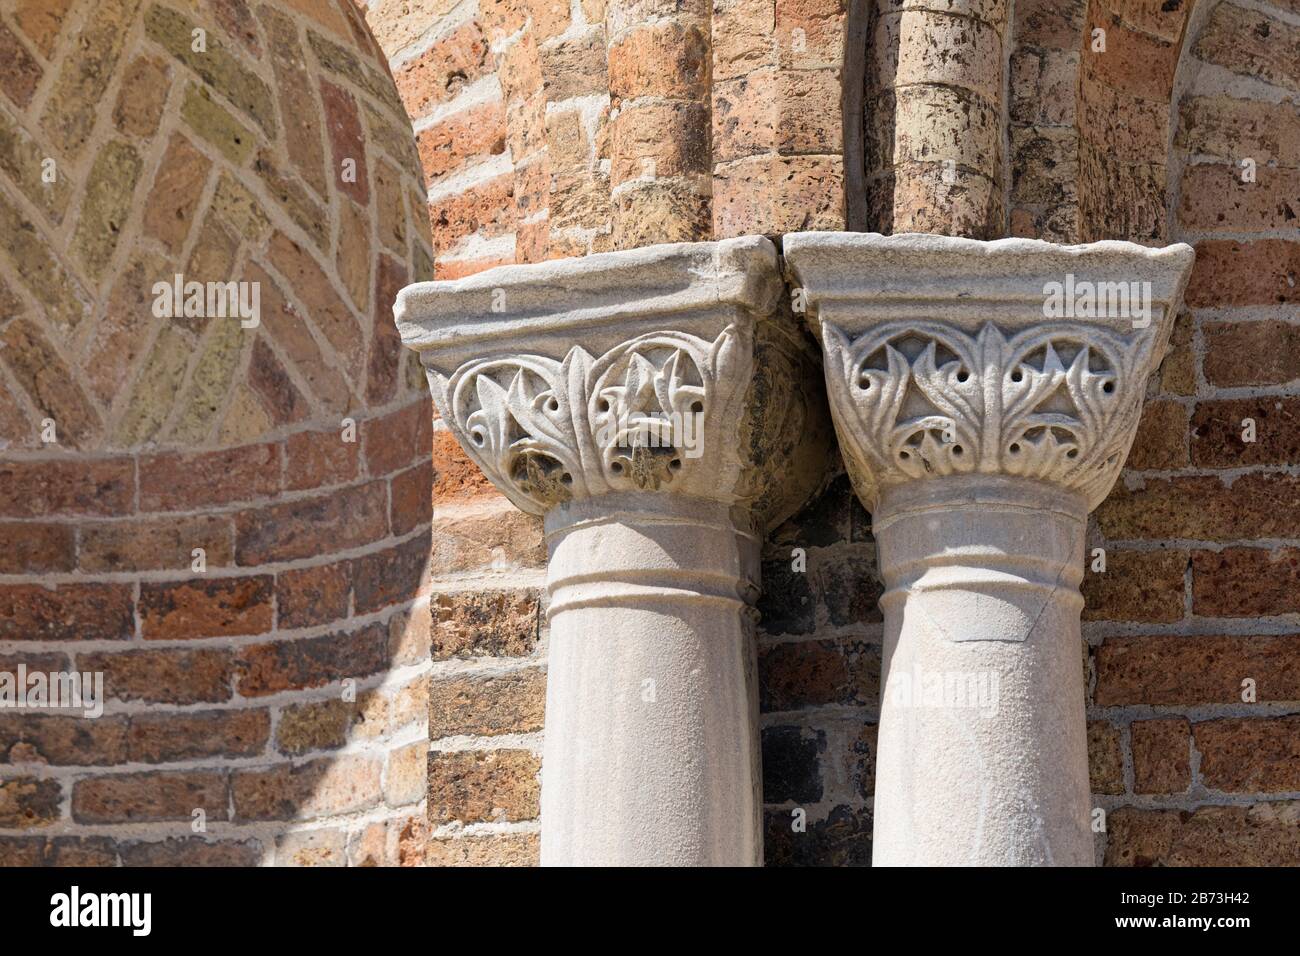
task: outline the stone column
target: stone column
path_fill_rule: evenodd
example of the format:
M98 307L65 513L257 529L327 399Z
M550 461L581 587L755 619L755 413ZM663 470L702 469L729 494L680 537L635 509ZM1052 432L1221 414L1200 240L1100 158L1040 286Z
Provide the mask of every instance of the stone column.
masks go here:
M1155 250L1117 241L1068 247L1017 238L989 242L924 235L804 233L784 237L787 272L807 306L807 320L824 347L826 384L842 454L858 495L872 514L884 582L884 661L873 850L876 865L1089 865L1093 862L1080 613L1086 518L1115 482L1136 432L1148 375L1162 358L1194 253L1185 245Z
M543 865L758 865L761 861L761 806L753 629L760 547L765 529L789 516L822 481L831 441L817 378L818 356L788 310L774 246L759 236L712 243L686 243L492 270L466 279L409 286L397 299L398 326L407 345L419 351L444 421L487 476L521 509L546 517L550 633L542 792Z

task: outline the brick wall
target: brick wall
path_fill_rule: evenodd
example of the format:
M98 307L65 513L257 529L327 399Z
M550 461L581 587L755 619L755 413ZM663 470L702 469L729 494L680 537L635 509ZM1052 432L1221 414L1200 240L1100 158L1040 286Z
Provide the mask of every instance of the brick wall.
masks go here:
M142 0L14 0L0 6L0 671L100 673L107 699L102 717L0 710L0 864L418 863L423 851L429 625L425 579L429 550L429 398L417 364L402 354L389 308L398 288L431 272L423 183L403 108L363 19L349 3L324 0L200 5ZM256 281L260 290L260 323L195 314L156 318L153 285L178 273L195 282Z
M1294 3L1142 2L819 3L717 2L710 13L688 5L372 0L367 15L390 60L422 144L440 277L654 241L821 228L909 228L1078 242L1107 237L1196 243L1199 261L1171 353L1154 379L1145 419L1123 480L1091 523L1089 546L1107 550L1107 572L1087 574L1082 665L1088 673L1090 754L1095 805L1107 809L1110 832L1098 838L1098 858L1108 863L1298 863L1300 688L1297 582L1300 340L1296 319L1295 175L1300 137L1294 33L1300 22ZM499 497L435 421L429 863L534 863L546 636L542 614L545 555L539 525ZM871 521L841 477L766 542L759 642L767 861L772 864L868 863L882 628ZM976 33L978 41L954 85L937 72L938 38ZM1239 184L1241 158L1257 160L1257 185ZM1243 417L1256 419L1257 442L1239 441ZM1256 681L1257 701L1241 701L1242 679ZM791 828L793 810L807 811L806 833ZM953 122L906 124L937 111ZM804 549L807 571L794 570L794 549ZM1105 30L1105 50L1093 50L1094 29ZM918 39L908 51L893 48L901 35Z
M1198 257L1171 352L1152 387L1136 447L1119 486L1095 516L1093 544L1108 551L1108 574L1088 576L1085 634L1092 649L1091 731L1096 805L1111 807L1107 864L1296 865L1300 860L1300 600L1300 480L1300 352L1295 304L1300 244L1295 227L1300 139L1300 59L1279 52L1298 49L1300 21L1295 4L1225 4L1198 4L1188 18L1171 120L1173 148L1166 159L1162 140L1150 143L1145 175L1170 181L1168 238L1193 243ZM1178 29L1155 11L1133 21L1156 49ZM1244 420L1255 421L1255 442L1243 442ZM1254 700L1243 700L1246 680L1255 683ZM1254 162L1254 182L1246 181L1246 160ZM1167 59L1152 72L1175 73Z

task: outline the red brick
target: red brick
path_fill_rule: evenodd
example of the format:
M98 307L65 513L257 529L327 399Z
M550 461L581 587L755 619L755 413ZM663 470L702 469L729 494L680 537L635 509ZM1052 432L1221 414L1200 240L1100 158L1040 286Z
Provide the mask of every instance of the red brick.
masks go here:
M233 663L230 652L225 650L151 649L111 653L82 654L78 656L78 666L85 671L104 672L105 697L119 700L177 704L216 703L230 700Z
M1300 398L1259 397L1246 399L1203 402L1198 405L1191 421L1191 442L1192 462L1200 466L1233 468L1261 464L1283 464L1300 461ZM1242 441L1246 418L1254 421L1254 442Z
M74 535L72 526L34 523L0 522L0 573L13 574L29 574L46 572L71 571L76 564Z
M387 666L388 629L382 624L373 624L356 631L336 633L316 638L298 638L246 646L240 650L237 670L240 694L246 697L261 697L287 690L299 690L322 686L349 678L357 680L379 672Z
M1196 262L1185 295L1188 307L1218 307L1300 303L1300 243L1279 239L1263 239L1252 242L1213 240L1196 243Z
M502 154L505 150L507 131L503 104L499 99L458 111L421 131L416 139L422 166L428 181L432 183L445 174L463 168L468 160Z
M60 445L73 448L84 447L91 443L102 427L99 416L82 390L80 376L73 372L34 323L24 319L18 319L9 323L0 335L0 356L21 387L26 390L36 408L38 418L51 418L57 423L56 433Z
M133 762L153 764L208 758L252 757L264 752L270 734L270 715L268 710L222 710L222 711L142 714L132 716L127 737L128 759Z
M775 0L775 37L781 65L784 69L803 70L840 66L843 60L845 11L846 5L842 0ZM802 42L797 44L795 38L800 37Z
M1300 699L1300 635L1276 636L1179 636L1109 637L1095 650L1096 682L1093 697L1096 706L1241 704L1245 679L1253 680L1258 702L1287 702Z
M276 600L279 629L287 629L309 627L343 620L348 616L351 591L351 566L349 562L330 564L281 572L276 576Z
M142 583L140 595L140 612L142 635L145 640L174 640L264 633L271 630L273 618L273 577L264 575L234 578L200 579L178 583Z
M880 650L878 646L851 639L802 642L785 642L761 646L759 652L760 709L764 712L779 712L826 705L873 706L877 703L880 689Z
M380 254L378 258L375 274L374 319L370 342L365 393L367 402L374 407L387 404L395 398L402 357L402 342L396 328L392 309L398 294L407 284L406 268L388 255Z
M280 426L304 421L310 417L312 410L308 402L289 376L282 363L268 344L265 336L259 336L254 342L246 375L249 387L260 398L262 407L268 412L273 426Z
M45 853L45 865L53 867L112 867L117 865L118 854L115 842L109 837L68 837L48 839Z
M166 101L170 86L170 70L165 61L155 57L142 55L135 58L126 69L113 113L114 124L123 132L143 138L151 137L157 129Z
M1242 169L1229 165L1207 163L1185 167L1181 189L1182 201L1177 215L1185 229L1204 233L1221 232L1260 232L1292 228L1300 205L1300 170L1263 167L1256 170L1256 182L1242 182Z
M371 543L387 536L387 492L384 481L375 481L365 485L241 513L236 516L236 553L238 564L245 566L315 557Z
M430 207L430 222L435 253L442 254L453 248L458 241L472 235L477 235L485 239L498 237L510 233L516 224L515 203L515 179L512 171L475 183L456 194L438 198Z
M340 429L320 432L312 431L294 433L287 438L285 444L286 468L285 486L287 490L306 490L349 482L358 475L359 441L344 441L344 432Z
M1081 75L1085 78L1147 100L1168 101L1181 48L1175 43L1147 35L1102 18L1095 9L1090 14L1085 36L1090 38L1094 29L1100 28L1105 30L1105 52L1093 52L1090 43L1085 42L1081 60Z
M262 856L261 844L254 840L209 841L199 837L169 838L162 841L125 843L120 846L122 866L167 867L250 867L258 865Z
M697 24L675 20L665 20L657 23L639 25L610 48L608 63L610 96L616 99L649 96L683 99L700 99L706 95L709 70L709 49L707 36Z
M75 712L67 716L44 714L0 712L0 764L27 762L63 766L71 765L90 766L111 765L127 761L127 718L106 716L92 719Z
M388 415L365 422L361 427L365 446L364 453L368 473L375 477L389 474L424 460L430 446L433 414L430 400L422 399Z
M1145 403L1137 433L1125 466L1134 470L1170 470L1182 467L1188 464L1188 436L1187 413L1183 406L1177 402L1165 400L1156 400Z
M1143 810L1129 807L1119 808L1109 815L1105 866L1300 866L1300 827L1296 826L1297 802L1284 802L1229 807L1207 806L1194 811L1170 810Z
M0 585L0 640L28 641L45 640L128 640L134 632L134 603L131 585L109 584L72 584L66 583L48 588L32 584Z
M140 462L140 506L145 511L195 510L276 495L281 489L281 448L274 444L259 444L212 452L194 453L170 453L142 458Z
M1147 552L1127 551L1108 548L1106 552L1106 571L1100 572L1091 571L1091 556L1081 587L1086 603L1082 616L1085 621L1110 620L1157 622L1179 621L1184 615L1184 573L1190 559L1186 551L1161 551Z
M761 156L732 163L715 171L713 207L713 220L721 238L743 234L808 230L839 230L844 228L843 187L843 162L839 156Z
M43 863L45 848L45 840L39 837L0 837L0 867L40 867Z
M1193 553L1193 610L1197 615L1227 617L1257 617L1300 612L1300 548L1284 548L1273 551L1256 548L1232 547L1218 552L1200 551Z
M135 483L133 460L126 458L101 460L41 460L0 462L0 516L21 518L65 515L116 516L132 512Z
M432 465L427 462L392 477L390 485L390 524L393 534L402 535L418 527L427 527L431 519L432 508L431 503Z
M88 523L80 528L79 563L83 571L113 571L154 570L189 571L193 565L195 548L203 548L206 567L210 569L231 564L233 559L233 529L229 518L217 515L120 522Z
M363 206L369 201L369 182L363 130L356 103L349 92L321 78L320 89L328 138L331 145L333 160L333 175L335 188ZM343 165L348 160L352 161L354 176L350 182L345 180Z
M355 614L363 614L376 611L388 605L411 600L417 596L426 580L430 558L430 543L428 537L420 536L393 548L355 559L352 563L352 571Z
M1269 320L1243 322L1208 321L1202 327L1205 343L1204 374L1210 384L1223 387L1284 384L1300 378L1300 324Z
M212 163L181 134L175 132L169 142L168 148L159 165L143 216L143 226L145 233L161 242L172 255L180 254L191 225L196 219L197 210Z
M184 771L136 773L96 777L78 781L72 789L72 818L81 823L122 823L168 821L190 821L194 810L202 809L209 821L228 819L228 781L224 772Z
M1300 90L1300 28L1289 23L1233 4L1220 4L1214 8L1195 45L1194 52L1199 59L1225 68L1237 74L1293 90Z
M1300 791L1300 714L1275 718L1229 718L1198 723L1194 726L1195 744L1200 756L1199 774L1204 784L1210 790L1239 793L1272 793Z
M1234 163L1248 157L1255 159L1259 168L1273 162L1290 165L1289 157L1300 155L1300 116L1287 102L1270 103L1258 100L1245 100L1226 95L1186 97L1182 102L1175 144L1191 154L1203 154Z
M289 304L277 283L265 271L255 264L250 263L245 266L245 280L259 283L262 297L261 306L262 325L273 337L287 361L297 369L308 388L326 410L341 415L355 404L350 389L340 370L324 357L304 315L299 309Z
M364 360L364 337L360 327L317 260L309 250L290 239L282 233L276 232L271 239L268 249L272 264L289 282L299 303L304 306L311 322L321 331L354 376L358 375Z
M1271 474L1245 474L1229 485L1217 477L1193 476L1164 479L1147 478L1142 489L1129 490L1120 482L1097 511L1098 523L1107 539L1157 539L1240 540L1244 538L1282 538L1300 536L1300 480L1287 475Z
M1189 735L1191 730L1188 721L1182 718L1135 721L1130 728L1135 782L1134 793L1183 793L1191 786Z
M286 764L263 770L236 771L232 783L236 821L305 819L317 816L353 812L375 805L380 797L380 763L355 756L322 759L295 766Z
M451 100L466 86L491 72L494 66L482 28L477 21L472 20L436 42L423 54L404 63L397 69L394 78L398 92L408 115L415 118L425 115L433 106Z
M57 781L32 777L14 777L0 780L0 828L24 829L51 824L59 818L61 799L61 786Z

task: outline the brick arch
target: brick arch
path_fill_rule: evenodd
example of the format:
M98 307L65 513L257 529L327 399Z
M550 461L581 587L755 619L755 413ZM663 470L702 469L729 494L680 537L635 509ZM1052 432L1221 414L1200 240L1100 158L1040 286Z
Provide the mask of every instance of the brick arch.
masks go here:
M1088 711L1095 763L1132 767L1132 775L1103 773L1094 785L1096 805L1109 807L1104 861L1112 865L1294 865L1300 858L1300 838L1282 795L1300 785L1293 758L1300 687L1287 676L1295 646L1293 622L1300 537L1300 486L1294 478L1300 358L1295 311L1300 285L1300 250L1295 223L1300 173L1300 66L1293 53L1300 39L1296 4L1203 0L1186 16L1165 137L1148 148L1162 159L1122 181L1165 185L1168 216L1139 240L1192 243L1198 255L1169 353L1151 384L1139 433L1122 480L1097 513L1093 545L1107 548L1110 566L1147 583L1126 602L1115 602L1124 587L1110 574L1096 576L1091 655L1095 678ZM1244 678L1263 689L1254 703L1242 700ZM1119 215L1094 228L1138 227ZM1133 705L1155 706L1151 717L1134 717ZM1255 442L1243 442L1243 423L1254 422Z
M1167 197L1172 105L1187 23L1194 1L1130 2L1126 0L1074 0L1062 4L1034 0L1016 4L1009 78L1008 138L1011 154L1009 193L1009 233L1071 243L1116 238L1155 243L1167 240L1169 221ZM1104 51L1095 48L1094 31L1103 31Z
M383 58L350 0L196 4L157 0L16 0L0 12L0 371L0 667L102 673L106 700L102 718L6 711L0 719L0 861L35 864L395 862L421 829L427 721L421 705L428 633L420 587L429 551L429 402L418 364L402 355L390 308L398 289L431 273L423 188L409 127ZM178 273L198 282L258 282L261 323L245 328L235 319L154 314L154 284ZM55 180L42 181L43 159L54 159ZM44 419L54 421L58 442L44 441ZM343 159L356 161L356 181L343 175ZM192 828L194 810L205 811L206 830Z

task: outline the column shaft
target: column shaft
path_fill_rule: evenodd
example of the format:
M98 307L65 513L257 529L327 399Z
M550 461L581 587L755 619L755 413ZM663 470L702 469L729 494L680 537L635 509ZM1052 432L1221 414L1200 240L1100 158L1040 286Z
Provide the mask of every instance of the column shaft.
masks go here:
M876 865L1088 865L1092 859L1080 628L1082 570L1086 504L1079 496L1032 482L981 477L953 478L901 487L884 496L875 525L886 592L881 601L885 616L884 661L873 850Z
M761 857L756 691L752 602L757 593L759 540L735 527L725 504L667 495L641 494L580 501L555 509L548 515L550 619L541 850L543 865L759 865Z

